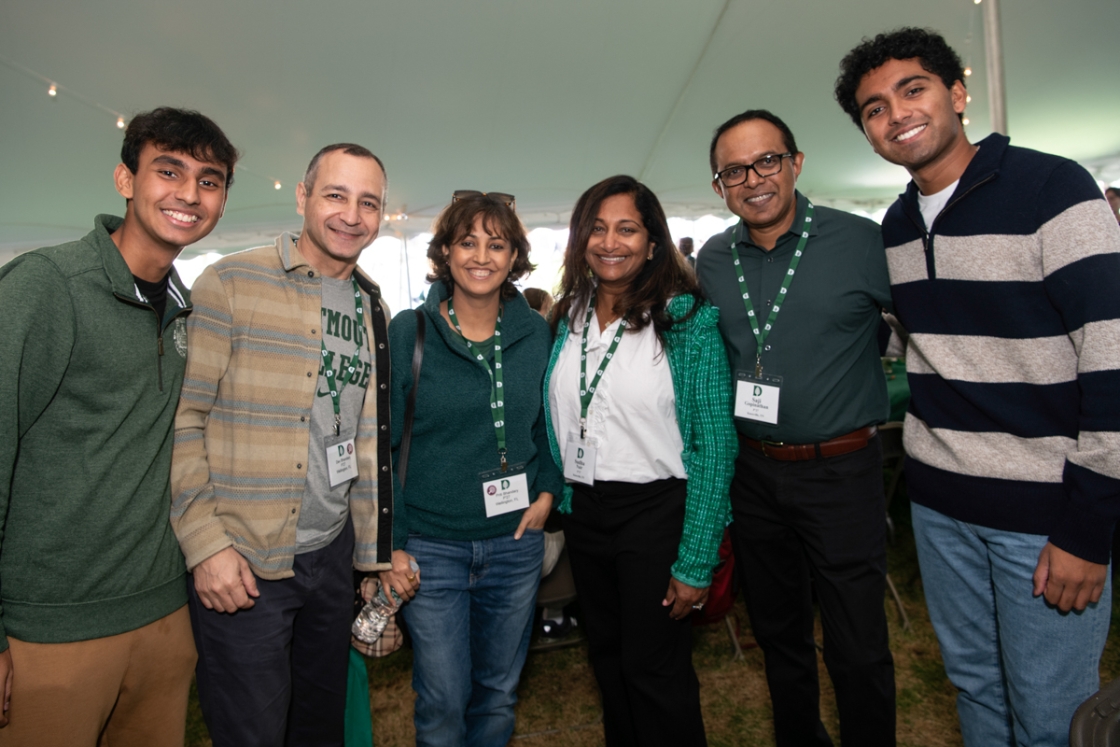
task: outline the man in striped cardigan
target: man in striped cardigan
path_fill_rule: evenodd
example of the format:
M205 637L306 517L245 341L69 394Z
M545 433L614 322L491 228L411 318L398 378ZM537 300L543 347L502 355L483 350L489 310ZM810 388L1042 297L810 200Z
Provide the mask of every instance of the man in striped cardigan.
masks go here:
M1107 635L1111 607L1108 572L1111 539L1120 504L1120 230L1088 172L1070 160L1012 146L996 133L973 145L961 125L967 98L960 59L938 34L922 29L903 29L865 41L842 61L835 96L881 157L906 168L914 179L884 218L883 227L896 314L909 335L907 360L912 399L905 423L906 476L926 597L949 677L958 689L958 708L965 745L1065 745L1073 710L1098 688L1098 662Z
M305 217L301 234L282 233L274 244L227 256L202 272L193 289L194 314L188 326L188 360L174 429L171 521L192 577L188 584L190 616L198 652L197 680L200 703L214 746L342 744L350 625L353 618L353 568L369 572L388 569L392 542L392 488L389 467L387 314L376 285L356 268L360 253L378 236L385 194L385 175L379 159L364 147L345 143L325 147L313 159L296 191L298 212Z

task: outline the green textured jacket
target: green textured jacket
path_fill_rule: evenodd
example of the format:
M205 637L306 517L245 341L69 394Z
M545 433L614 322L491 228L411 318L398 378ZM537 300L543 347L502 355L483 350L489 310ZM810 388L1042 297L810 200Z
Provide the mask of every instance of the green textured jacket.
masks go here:
M59 643L100 638L135 630L179 609L187 602L184 560L169 524L172 423L187 354L184 318L190 310L189 295L172 269L163 319L137 290L132 274L109 234L123 223L119 217L100 215L93 231L78 241L24 253L0 269L0 545L1 650L7 648L6 634L24 642Z
M738 447L733 421L733 397L726 353L718 328L718 309L705 301L694 316L674 326L664 335L676 401L677 418L684 447L682 458L688 479L684 530L677 559L672 568L672 576L694 588L710 586L712 570L718 562L718 551L725 527L730 519L729 489ZM548 387L561 350L571 329L566 317L560 324L545 378L545 416L553 459L562 472L561 455L549 405ZM676 319L682 319L692 309L694 298L680 295L669 302L668 313ZM557 510L570 514L572 487L566 484Z

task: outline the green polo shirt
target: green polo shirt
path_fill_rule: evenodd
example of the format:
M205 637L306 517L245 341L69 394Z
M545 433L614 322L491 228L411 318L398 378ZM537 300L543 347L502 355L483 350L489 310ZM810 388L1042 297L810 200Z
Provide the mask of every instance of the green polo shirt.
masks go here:
M880 227L869 219L816 205L809 238L785 299L765 343L761 360L764 374L782 376L778 425L735 419L738 433L754 438L798 444L820 442L887 419L889 404L877 343L882 308L891 309L890 285ZM745 280L756 312L765 321L788 269L804 224L807 199L797 192L797 214L790 229L769 253L751 242L748 229L740 222L708 240L697 257L696 270L703 290L720 311L719 328L725 342L733 372L754 371L757 346L733 266L732 245L737 244Z

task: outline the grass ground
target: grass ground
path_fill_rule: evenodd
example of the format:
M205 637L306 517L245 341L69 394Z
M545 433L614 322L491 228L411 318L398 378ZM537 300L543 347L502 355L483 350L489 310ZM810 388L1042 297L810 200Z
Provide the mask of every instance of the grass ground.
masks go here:
M955 709L955 692L944 673L937 644L925 608L910 524L908 501L901 495L892 506L897 538L889 550L889 569L910 619L912 628L903 631L894 603L885 599L896 669L898 733L899 746L938 747L962 744ZM582 644L568 648L531 653L521 680L514 743L528 747L588 747L604 744L597 688ZM772 744L771 710L763 669L762 653L756 648L746 649L743 661L733 660L729 636L725 626L710 626L694 630L694 661L701 684L702 705L709 743L713 747L734 747ZM370 680L375 746L401 747L415 743L412 727L411 651L403 649L389 657L367 662ZM1120 637L1114 623L1101 664L1102 683L1120 677ZM822 662L818 661L822 677L822 718L835 740L839 732L834 697ZM187 746L211 745L193 695L188 720ZM740 600L735 609L743 644L751 642L749 624Z

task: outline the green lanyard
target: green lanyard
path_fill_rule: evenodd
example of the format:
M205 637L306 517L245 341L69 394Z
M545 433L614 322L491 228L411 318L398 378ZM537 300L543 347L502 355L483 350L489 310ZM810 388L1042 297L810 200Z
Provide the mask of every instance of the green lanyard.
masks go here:
M757 343L755 377L761 376L762 371L761 360L764 344L770 332L784 300L807 242L814 209L813 203L809 202L806 210L803 230L776 299L764 327L760 330L757 316L750 298L737 247L740 237L738 232L731 248L738 281L751 327Z
M346 370L346 375L341 382L337 382L332 366L328 364L329 353L325 345L325 341L321 338L321 351L324 367L324 372L332 402L334 414L334 425L335 437L340 434L341 419L340 408L340 392L354 375L357 365L360 361L361 345L359 344L350 360L350 364ZM355 298L355 311L358 323L358 328L362 330L360 334L365 337L364 318L364 309L359 286L352 274L352 282Z
M448 315L461 338L479 363L490 376L491 384L490 404L498 446L501 471L506 472L508 468L506 456L506 432L504 420L504 402L501 397L503 386L501 331L501 310L496 318L494 333L494 366L492 370L481 350L471 341L464 336L454 311L452 300L449 296L447 303Z
M621 340L626 327L626 319L621 320L613 341L602 359L594 377L588 386L587 381L586 361L587 357L588 331L595 308L595 298L593 295L589 302L585 323L582 331L580 385L580 399L581 409L580 420L581 438L586 438L586 420L588 409L600 380L606 368L609 364Z

